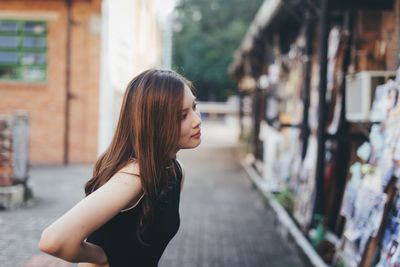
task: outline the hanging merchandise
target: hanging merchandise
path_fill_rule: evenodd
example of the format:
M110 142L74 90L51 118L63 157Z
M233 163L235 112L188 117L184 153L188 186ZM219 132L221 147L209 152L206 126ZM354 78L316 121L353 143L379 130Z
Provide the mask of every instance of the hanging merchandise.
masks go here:
M328 44L327 87L327 93L328 115L327 132L334 135L337 131L340 123L341 112L342 106L342 94L341 89L343 81L343 72L342 67L345 55L346 45L348 38L347 34L338 26L336 26L331 29L329 36Z
M348 183L345 190L342 202L342 206L340 214L346 218L348 219L352 217L353 216L354 206L355 201L357 197L358 189L361 183L362 175L361 169L362 165L361 163L357 162L351 166L350 171L352 176L350 181Z
M293 215L303 230L307 230L310 225L312 217L313 206L315 197L315 171L317 159L317 139L315 135L311 135L309 138L307 153L303 162L302 163L298 179L298 183L296 188L291 188L295 191L296 198Z
M386 192L392 178L398 173L400 158L400 107L398 103L399 91L399 83L389 79L385 84L377 86L369 118L375 122L381 122L371 126L369 137L370 143L364 143L357 151L357 155L367 164L357 163L353 164L351 168L352 178L347 184L342 203L341 214L347 219L343 236L343 255L345 255L350 266L357 266L362 261L369 239L376 236L378 230L381 226L384 209L388 196ZM398 211L400 204L399 196L397 194L391 214L386 221L386 227L382 243L381 257L377 267L389 267L400 266L400 251L398 247L400 241Z
M299 142L299 148L295 152L293 156L291 163L286 166L290 166L288 169L289 173L289 177L288 184L289 188L293 191L298 187L300 176L302 164L302 160L301 149L300 147L301 145Z
M317 89L312 87L312 89L310 91L310 99L309 114L309 118L308 122L309 126L311 132L316 134L318 129L318 119L319 115L318 108L318 98L319 96L318 91ZM313 70L314 72L316 68L317 70L316 66L313 66ZM317 75L317 73L315 74L312 75ZM314 80L316 79L311 79Z
M393 152L393 167L392 171L393 176L399 178L400 176L400 142L398 142L397 141L396 146ZM400 188L400 186L397 186L397 188Z
M387 172L388 174L385 180L389 180L392 175L399 177L400 171L400 104L396 101L397 105L391 110L390 110L388 118L383 124L385 135L385 148L384 152L387 158L390 159L390 166L387 166ZM399 87L396 91L397 96L396 99L398 98L400 89Z
M376 267L400 267L400 249L399 245L400 241L400 231L399 233L400 225L400 197L399 193L397 193L393 203L394 203L392 208L386 219L386 228L383 237L381 247L382 247L380 255L380 259Z
M379 127L374 125L375 135L375 139L378 139L378 129L381 136L381 141L378 141L374 148L375 153L374 154L377 168L379 169L382 174L382 185L384 190L393 176L396 168L396 160L397 156L396 153L400 138L400 121L399 117L400 111L400 105L397 105L399 93L398 83L390 80L385 84L378 87L374 102L375 105L372 114L375 118L380 119L376 114L380 114L383 119Z
M339 51L340 37L340 29L337 25L331 29L331 30L329 34L328 43L328 54L327 75L327 98L328 102L331 98L330 97L334 88L335 78L335 69L337 57L338 49Z
M398 140L400 137L400 84L400 66L397 71L396 78L397 96L395 103L395 107L391 113L390 114L392 119L391 123L395 124L397 129L398 138L395 143L395 145L393 149L393 172L394 176L399 177L400 177L400 141Z
M366 162L370 159L371 155L371 146L369 142L365 142L357 149L357 153L356 151L358 157L365 162Z
M287 184L291 176L291 171L288 167L295 163L297 154L297 152L301 150L301 144L299 141L300 129L296 128L286 128L282 130L282 134L284 137L285 142L283 142L282 147L282 151L279 163L280 167L280 176L282 181Z
M301 92L303 84L303 80L302 77L304 76L303 71L304 66L301 46L299 44L295 44L291 46L290 50L287 55L283 56L283 60L284 66L287 66L287 70L285 80L281 79L281 84L283 85L279 93L281 101L281 105L280 112L281 110L280 119L281 123L288 124L300 124L302 119L303 109L303 104L301 98Z
M302 77L302 73L301 64L296 64L289 74L285 89L285 95L286 96L282 97L280 112L281 110L280 119L281 122L287 124L297 124L301 123L302 116L303 104L300 97L298 92L300 91L299 86L299 77Z
M371 146L371 158L375 158L379 157L384 145L384 137L381 131L381 127L379 125L375 124L373 125L372 125L369 136L369 138Z
M242 138L250 138L252 131L252 127L253 123L252 121L253 105L253 100L251 96L249 95L244 95L242 99L241 98L243 109L243 117L242 117L240 122L242 129Z
M302 88L303 66L302 49L300 44L293 44L287 54L280 54L274 64L269 65L268 72L269 86L265 96L264 115L264 121L260 121L260 129L258 138L263 141L263 162L262 175L269 190L276 192L280 192L286 188L291 174L290 169L286 166L290 167L301 144L299 140L300 129L296 127L284 127L287 125L300 125L303 112L303 104L300 97Z
M346 189L346 196L343 203L342 209L342 213L346 218L346 224L343 237L344 246L343 244L344 255L349 255L347 262L352 266L356 266L360 263L368 241L372 237L376 235L382 220L384 210L384 206L387 198L386 194L381 192L381 186L379 174L371 165L363 165L366 172L363 177L358 187L359 180L358 182L356 177L354 182L349 183ZM355 176L359 175L356 170Z
M392 178L393 177L398 177L399 171L399 160L400 121L399 117L400 111L400 105L398 104L399 90L399 86L398 81L389 81L379 90L384 92L382 98L385 100L381 100L381 113L386 115L381 125L384 136L382 150L382 155L378 162L379 169L386 174L382 178L383 186L387 186ZM381 245L382 249L380 255L380 259L376 267L391 267L400 266L400 251L399 247L400 239L399 231L400 217L400 201L399 192L394 199L392 208L386 220L386 227Z
M266 106L265 114L265 118L268 123L272 125L278 120L279 114L279 102L275 95L271 93L269 93L266 97L266 103L265 108ZM274 85L270 86L273 88L276 86Z
M375 92L371 110L370 113L370 120L374 122L381 122L386 119L388 115L390 110L396 105L397 101L398 93L397 84L395 81L389 80L387 83L377 86Z
M343 216L348 220L349 220L354 216L355 206L357 195L361 186L363 176L363 172L366 173L370 171L371 165L367 164L363 164L359 162L355 162L350 168L351 178L347 184L344 194L342 202L342 207L340 213ZM368 142L364 142L357 150L356 155L365 162L370 158L371 152L371 147Z
M270 64L268 70L268 76L270 85L267 93L265 101L266 101L265 106L265 119L270 125L275 124L279 117L279 111L278 86L280 74L281 73L279 64Z
M280 175L280 171L278 162L279 160L281 147L284 142L283 138L280 132L263 121L260 124L260 130L259 137L263 142L263 177L267 183L269 190L274 191L280 191L282 186Z
M299 144L298 140L299 130L290 128L279 131L262 121L260 124L260 131L259 136L260 140L263 140L263 177L267 182L269 190L274 191L281 191L288 182L290 175L289 168L287 168L294 160L296 153L298 150Z

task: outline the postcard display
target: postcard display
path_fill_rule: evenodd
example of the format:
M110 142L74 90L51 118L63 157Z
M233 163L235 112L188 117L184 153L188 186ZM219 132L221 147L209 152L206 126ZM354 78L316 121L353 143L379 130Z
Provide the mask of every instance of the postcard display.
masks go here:
M313 208L315 197L315 187L318 140L317 142L319 94L318 91L319 79L317 79L319 68L318 64L314 63L312 67L309 115L308 123L310 128L311 133L308 139L308 143L305 158L302 160L299 152L291 170L291 179L289 184L296 197L293 216L304 231L307 231L313 223ZM340 123L341 103L342 95L341 97L342 72L341 68L343 61L347 36L338 26L333 26L329 35L329 40L327 82L327 93L326 98L328 110L326 131L330 134L336 134ZM326 150L325 159L326 165L324 171L326 188L324 188L324 195L326 204L324 209L328 209L332 202L332 190L327 190L333 181L333 170L335 163L336 147L336 143L328 139L325 143Z
M369 240L376 237L379 231L383 234L376 248L376 255L371 266L382 267L391 267L400 266L400 250L399 246L400 240L400 194L388 194L388 189L391 185L397 192L398 186L397 179L400 174L400 103L399 99L400 85L400 75L398 70L396 81L390 80L385 84L379 85L376 89L369 120L373 121L369 135L369 141L361 145L357 150L357 155L360 160L350 167L351 178L347 183L342 202L341 215L347 218L341 244L340 253L349 266L359 266L366 252ZM385 205L391 209L385 215Z
M266 180L269 190L276 192L281 191L285 189L290 179L291 173L288 167L292 165L297 155L297 152L301 150L301 142L299 142L300 129L295 127L281 127L282 125L300 125L303 112L303 104L301 100L302 82L303 73L302 48L299 44L301 40L297 40L295 44L290 47L290 51L286 54L280 54L276 59L275 63L270 65L268 69L268 73L269 89L266 95L266 103L264 113L264 120L260 124L259 138L263 141L263 164L262 168L263 178Z
M263 178L266 180L269 190L276 192L283 191L290 177L290 171L288 167L292 164L296 155L296 152L300 150L300 143L298 142L299 134L299 130L297 129L286 128L281 130L278 130L262 120L260 127L260 139L263 140L263 148L264 152L263 157Z

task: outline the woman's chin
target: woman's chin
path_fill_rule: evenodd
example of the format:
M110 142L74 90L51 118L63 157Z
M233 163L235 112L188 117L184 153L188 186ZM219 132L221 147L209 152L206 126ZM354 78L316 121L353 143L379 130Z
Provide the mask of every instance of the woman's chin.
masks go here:
M201 139L197 139L196 142L191 142L191 143L180 147L179 149L193 149L197 147L201 144Z

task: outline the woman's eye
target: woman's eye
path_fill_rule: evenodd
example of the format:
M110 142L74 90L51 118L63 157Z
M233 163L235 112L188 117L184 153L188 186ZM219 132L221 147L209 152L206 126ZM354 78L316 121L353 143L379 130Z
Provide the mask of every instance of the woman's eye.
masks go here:
M187 115L187 113L186 113L182 115L182 120L186 119Z
M193 110L195 110L197 109L197 103L195 101L193 104L193 108L192 106Z

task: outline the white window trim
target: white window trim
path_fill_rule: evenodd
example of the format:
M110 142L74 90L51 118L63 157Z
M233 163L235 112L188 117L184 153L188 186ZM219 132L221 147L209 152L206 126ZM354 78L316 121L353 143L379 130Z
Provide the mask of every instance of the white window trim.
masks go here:
M12 20L38 20L51 21L58 20L60 16L61 15L57 12L42 12L22 11L7 11L4 10L0 11L0 19L3 20L9 19Z

